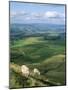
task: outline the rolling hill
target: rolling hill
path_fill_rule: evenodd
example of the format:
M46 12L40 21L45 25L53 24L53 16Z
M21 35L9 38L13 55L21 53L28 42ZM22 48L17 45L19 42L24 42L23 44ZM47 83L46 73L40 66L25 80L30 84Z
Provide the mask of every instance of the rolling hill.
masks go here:
M16 40L11 40L10 49L10 88L17 88L28 87L45 86L54 86L65 85L66 80L65 77L65 39L64 39L65 37L61 39L51 39L53 38L49 39L45 39L44 36L29 36L31 37L26 37ZM41 76L35 77L37 76L33 76L33 74L27 78L23 77L21 74L21 70L20 68L22 64L23 66L23 64L27 65L29 68L31 72L32 72L34 68L38 68L39 69L41 74L39 75ZM51 38L51 35L50 36Z

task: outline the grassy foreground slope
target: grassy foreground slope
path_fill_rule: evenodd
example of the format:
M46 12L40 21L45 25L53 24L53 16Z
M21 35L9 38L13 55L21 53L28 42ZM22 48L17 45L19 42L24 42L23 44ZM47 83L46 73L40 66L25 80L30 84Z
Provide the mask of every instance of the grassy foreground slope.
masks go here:
M24 77L21 76L21 71L20 69L21 65L25 64L26 65L30 68L31 72L34 68L38 68L39 69L41 74L40 77L43 80L48 80L50 82L56 83L56 85L65 85L65 45L64 47L65 43L64 40L46 40L42 37L31 37L27 38L24 38L20 40L16 40L16 41L14 40L12 44L11 42L10 48L10 52L11 50L10 55L11 55L10 60L11 61L10 66L10 88L28 87L37 86L50 86L49 84L41 82L42 81L35 79L37 78L28 77L28 78L24 80ZM25 81L25 86L24 84Z

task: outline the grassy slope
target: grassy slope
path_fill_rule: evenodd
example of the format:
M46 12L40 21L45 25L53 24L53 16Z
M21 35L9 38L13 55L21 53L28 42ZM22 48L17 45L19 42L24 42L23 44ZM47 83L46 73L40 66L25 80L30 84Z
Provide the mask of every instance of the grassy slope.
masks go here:
M58 41L51 41L45 40L41 37L31 37L29 38L17 41L14 42L14 45L11 46L11 53L12 57L11 57L15 63L21 64L26 63L30 63L28 64L33 63L35 63L44 61L44 59L46 59L54 55L61 54L65 53L64 52L64 45L62 44L61 46L62 41L61 41L57 44L56 42Z
M45 74L50 80L61 83L61 84L65 84L65 56L63 55L55 55L57 56L52 56L52 57L44 61L45 69L44 71L43 69L43 74Z
M31 38L26 38L22 40L16 41L15 40L13 45L11 45L11 56L12 54L11 61L14 63L12 64L11 62L11 70L12 72L12 68L16 73L16 71L20 73L20 65L24 64L28 64L27 65L30 69L34 69L32 68L36 67L40 70L41 74L45 80L46 76L49 80L54 81L61 84L62 86L65 82L65 61L64 56L65 58L64 53L65 51L64 46L64 42L62 41L52 41L44 40L43 37L29 37ZM19 85L16 85L16 82L12 80L15 80L16 79L16 77L15 74L11 74L11 77L15 78L15 79L11 80L11 83L15 82L13 86L12 84L12 88L14 86L23 87L17 80L17 84ZM47 86L45 83L45 85L39 82L37 82L39 87L39 85L42 86ZM30 83L31 84L26 86L28 87L29 85L31 88L32 84ZM30 82L31 82L30 80L32 80L30 77L29 81ZM20 79L22 78L20 77L19 77ZM36 86L35 83L34 86Z

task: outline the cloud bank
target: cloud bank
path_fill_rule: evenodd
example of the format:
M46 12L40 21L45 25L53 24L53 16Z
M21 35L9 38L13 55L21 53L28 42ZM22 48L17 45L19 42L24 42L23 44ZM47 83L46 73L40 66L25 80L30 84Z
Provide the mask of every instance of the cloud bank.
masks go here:
M39 12L27 12L22 10L22 11L15 12L11 12L10 15L10 19L13 20L13 19L19 21L27 21L34 20L38 21L36 20L41 21L45 21L50 22L48 21L53 22L57 22L55 21L60 22L64 21L63 22L66 20L65 19L65 15L63 13L55 12L57 11L53 11Z

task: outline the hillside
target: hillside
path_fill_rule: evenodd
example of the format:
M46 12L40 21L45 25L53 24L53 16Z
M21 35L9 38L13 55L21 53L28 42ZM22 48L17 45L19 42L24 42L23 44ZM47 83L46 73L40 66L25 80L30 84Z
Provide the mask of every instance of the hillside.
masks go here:
M24 38L12 41L10 47L10 86L11 84L10 88L16 88L26 87L45 86L52 86L65 85L65 39L61 40L62 39L45 39L44 36L41 36L37 37L24 37ZM23 64L27 65L29 68L31 72L32 72L34 68L38 68L39 69L41 74L39 75L41 76L35 77L37 76L33 76L33 74L27 78L23 77L21 73L21 69L20 68L22 64L23 66ZM25 85L24 83L25 81Z
M10 27L10 39L14 40L15 39L20 39L25 37L34 36L41 36L39 35L43 36L41 35L45 36L45 34L49 33L53 33L51 34L56 33L65 33L65 26L64 25L50 24L36 23L30 24L32 23L28 24L11 24Z
M65 60L64 59L64 55L58 55L56 56L52 56L54 57L47 59L49 60L46 60L40 64L38 64L38 63L34 65L33 63L33 65L31 64L27 66L30 68L31 72L33 68L38 68L40 70L41 74L41 75L37 77L35 75L34 77L32 73L31 76L30 75L27 79L24 77L23 76L22 77L20 66L16 64L12 63L10 64L11 72L11 78L12 78L14 79L10 80L11 86L11 88L19 88L21 86L22 87L26 87L39 86L47 86L54 85L52 86L56 85L54 86L59 85L64 85L65 83L65 72L64 74L65 70L65 64L64 66ZM24 86L21 85L24 83L24 82L20 80L24 80L22 79L25 78L26 80L24 85Z

